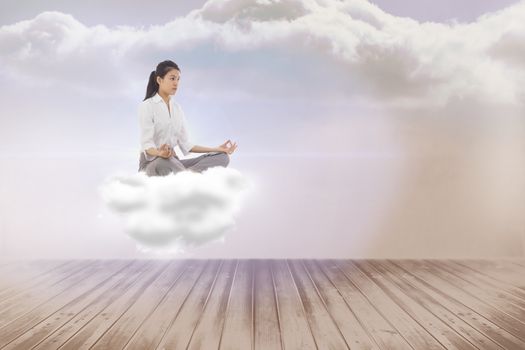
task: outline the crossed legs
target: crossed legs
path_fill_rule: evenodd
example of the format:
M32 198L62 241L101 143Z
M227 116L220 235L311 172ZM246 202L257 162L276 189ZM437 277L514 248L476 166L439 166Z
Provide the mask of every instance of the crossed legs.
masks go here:
M230 158L228 154L223 152L219 153L207 153L196 158L184 159L178 159L174 157L167 159L159 157L156 158L145 166L145 171L148 176L165 176L173 172L174 173L185 170L191 170L199 173L211 167L218 166L226 167L229 163Z

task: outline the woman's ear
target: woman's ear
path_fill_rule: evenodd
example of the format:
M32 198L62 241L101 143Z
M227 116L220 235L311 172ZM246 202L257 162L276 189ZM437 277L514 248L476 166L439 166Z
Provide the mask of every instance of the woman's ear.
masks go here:
M156 79L157 84L160 85L160 77L157 76Z

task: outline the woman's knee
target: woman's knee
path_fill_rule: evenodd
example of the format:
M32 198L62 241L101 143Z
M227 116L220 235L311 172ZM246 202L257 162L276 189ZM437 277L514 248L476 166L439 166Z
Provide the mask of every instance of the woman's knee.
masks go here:
M163 164L159 164L157 163L147 168L146 173L150 176L164 176L168 175L171 171L171 169Z
M226 153L223 152L216 155L217 159L217 162L222 166L227 167L230 161L230 156Z
M175 164L167 159L156 159L147 170L147 174L151 176L164 176L168 175L173 172L177 172L183 170L184 170L184 166Z

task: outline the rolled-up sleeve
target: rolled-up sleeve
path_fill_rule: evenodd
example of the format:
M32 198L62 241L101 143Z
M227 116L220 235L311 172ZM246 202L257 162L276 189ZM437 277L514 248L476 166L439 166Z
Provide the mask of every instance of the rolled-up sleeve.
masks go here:
M187 124L184 112L182 110L179 105L179 109L181 118L181 126L180 131L178 137L178 144L181 150L184 155L188 155L195 144L191 142L190 143L190 138Z
M156 148L154 141L154 127L153 116L150 106L146 103L141 103L138 110L140 130L141 148L141 152L143 152L147 160L150 160L155 157L148 155L145 151L150 148Z

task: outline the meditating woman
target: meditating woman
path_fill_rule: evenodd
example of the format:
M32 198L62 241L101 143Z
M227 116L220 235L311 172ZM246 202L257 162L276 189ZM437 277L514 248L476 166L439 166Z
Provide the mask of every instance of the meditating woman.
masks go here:
M139 171L143 171L149 176L163 176L185 170L201 172L211 167L218 166L226 167L229 163L230 156L238 146L229 140L217 147L208 147L196 145L190 141L185 116L179 104L170 97L176 93L180 79L180 70L177 64L167 59L157 65L156 70L151 72L145 97L139 107L139 115L141 139L141 151L139 163ZM177 144L185 156L192 152L205 154L195 158L179 159L174 149Z

